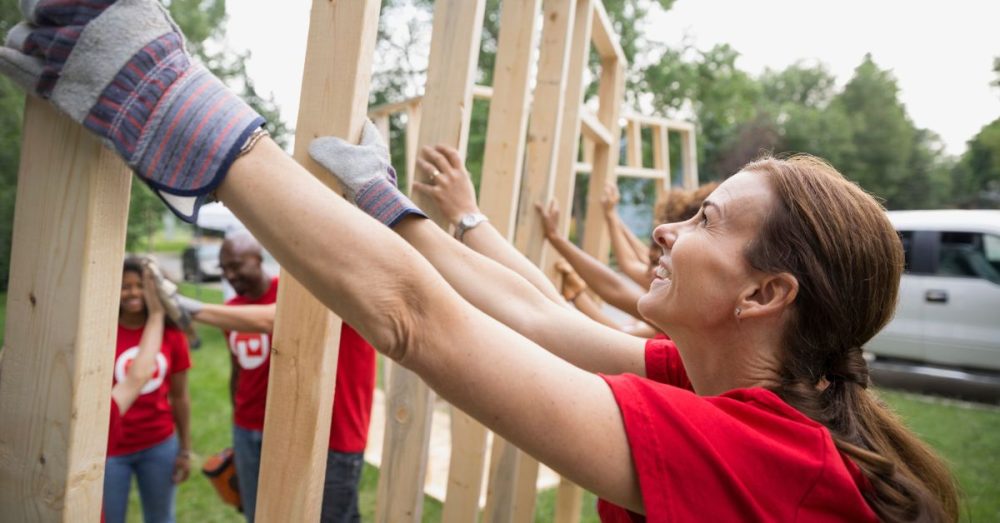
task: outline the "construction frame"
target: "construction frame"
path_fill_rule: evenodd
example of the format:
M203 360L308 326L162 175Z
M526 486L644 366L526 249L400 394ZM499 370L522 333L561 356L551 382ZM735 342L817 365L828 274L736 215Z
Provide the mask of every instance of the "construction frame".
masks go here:
M7 312L6 344L0 366L0 512L14 520L93 521L100 519L112 368L106 350L114 345L117 304L131 181L122 162L82 128L36 98L26 100ZM436 0L425 96L373 109L369 113L387 136L389 114L404 110L408 116L405 147L410 183L419 146L445 143L465 154L473 96L491 99L479 204L496 228L540 268L551 268L556 253L545 245L533 204L554 198L569 210L577 172L590 172L588 207L596 208L603 184L623 175L659 179L661 192L671 185L668 130L682 134L683 186L693 188L697 182L693 125L622 111L627 63L603 3L596 0L503 0L494 85L485 89L474 84L486 0ZM289 274L282 274L277 307L256 519L260 521L318 521L341 322ZM356 141L366 116L380 5L378 0L313 1L293 157L337 192L339 188L307 155L307 144L316 136L333 135ZM489 521L533 521L538 463L497 437L486 470L487 430L466 415L452 408L452 454L442 519L447 522ZM395 366L387 379L386 422L376 516L379 523L421 520L433 394L413 373ZM609 239L599 213L587 213L583 248L591 254L606 259ZM579 521L582 491L565 481L558 487L557 522ZM583 99L591 47L601 60L595 111L589 110ZM654 166L642 166L641 128L652 128ZM450 225L416 194L414 198L442 228ZM618 165L623 117L627 139L626 166ZM531 54L540 49L533 91ZM560 230L568 232L569 212L560 217ZM481 488L488 475L485 507L481 509Z

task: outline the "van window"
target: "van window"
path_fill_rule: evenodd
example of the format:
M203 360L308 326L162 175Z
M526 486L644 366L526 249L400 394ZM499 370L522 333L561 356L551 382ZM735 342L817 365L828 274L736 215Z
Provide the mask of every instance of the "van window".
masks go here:
M912 269L912 265L914 236L914 231L897 231L904 251L904 272L910 273Z
M1000 237L993 235L969 232L942 232L937 275L984 279L1000 285Z

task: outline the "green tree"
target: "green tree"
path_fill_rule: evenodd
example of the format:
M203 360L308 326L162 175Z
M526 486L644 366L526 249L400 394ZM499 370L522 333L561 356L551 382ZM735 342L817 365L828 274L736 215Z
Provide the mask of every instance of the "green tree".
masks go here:
M284 145L290 133L272 100L261 97L246 73L246 61L249 57L249 53L234 53L225 47L225 27L226 17L224 0L172 0L167 3L172 15L188 38L188 46L192 53L216 74L239 92L259 112L267 119L269 131L280 144ZM12 227L21 136L21 123L24 101L24 94L5 78L0 77L0 289L5 289L8 283ZM164 208L156 196L140 182L134 181L132 190L127 237L127 249L139 248L142 240L158 229ZM22 19L16 0L0 0L0 30L4 34Z
M968 147L955 168L953 177L956 203L964 207L1000 208L1000 117L985 126L968 142Z

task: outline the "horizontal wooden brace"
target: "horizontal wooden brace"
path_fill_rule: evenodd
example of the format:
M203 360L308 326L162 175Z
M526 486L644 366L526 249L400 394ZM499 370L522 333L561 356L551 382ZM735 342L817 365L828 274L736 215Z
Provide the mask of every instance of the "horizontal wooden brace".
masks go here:
M580 112L581 133L593 141L606 146L612 143L613 138L610 132L601 122L593 112L583 107Z

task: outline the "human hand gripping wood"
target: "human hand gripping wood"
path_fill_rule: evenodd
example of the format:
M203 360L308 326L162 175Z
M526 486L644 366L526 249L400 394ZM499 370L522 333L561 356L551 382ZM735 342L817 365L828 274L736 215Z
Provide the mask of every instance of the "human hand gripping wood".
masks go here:
M617 205L620 203L621 196L616 183L612 182L606 182L600 201L603 211L606 215L615 213Z
M427 173L432 183L414 182L414 190L430 197L437 205L445 217L453 224L457 222L465 215L480 212L471 178L457 150L448 145L440 144L434 147L426 146L421 149L417 161L418 168Z
M557 201L553 198L547 207L535 202L534 206L541 218L541 224L543 228L543 233L547 240L551 241L559 236L558 230L558 226L560 210Z

